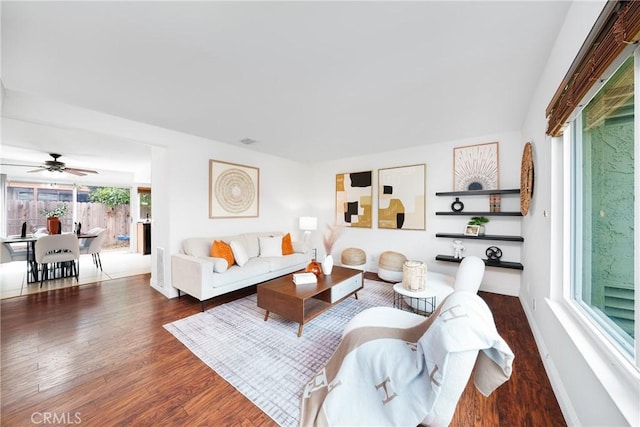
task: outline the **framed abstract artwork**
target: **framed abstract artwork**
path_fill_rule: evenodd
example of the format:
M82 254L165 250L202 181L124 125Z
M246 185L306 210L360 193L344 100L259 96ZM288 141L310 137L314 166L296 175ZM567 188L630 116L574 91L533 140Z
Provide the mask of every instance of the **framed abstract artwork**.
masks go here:
M499 189L499 171L498 142L480 144L454 148L454 191L487 190Z
M378 228L385 229L425 230L426 224L425 190L426 186L426 164L413 165L383 169L378 169Z
M209 160L209 218L225 218L258 217L259 213L259 168L215 160Z
M339 226L365 228L372 228L372 199L373 195L372 178L372 171L357 172L336 174L336 216L335 223Z

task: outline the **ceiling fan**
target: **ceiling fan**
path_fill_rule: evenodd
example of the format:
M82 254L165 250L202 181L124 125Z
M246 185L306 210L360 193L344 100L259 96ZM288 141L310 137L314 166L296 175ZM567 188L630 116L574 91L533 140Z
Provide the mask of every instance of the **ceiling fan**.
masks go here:
M61 156L60 154L50 153L50 155L54 160L47 160L36 169L28 171L29 173L36 172L41 172L45 171L54 172L66 172L75 175L80 176L84 176L88 174L88 173L97 174L98 172L94 170L83 169L67 167L64 162L58 161ZM9 166L15 166L34 167L34 165L18 164L3 164Z

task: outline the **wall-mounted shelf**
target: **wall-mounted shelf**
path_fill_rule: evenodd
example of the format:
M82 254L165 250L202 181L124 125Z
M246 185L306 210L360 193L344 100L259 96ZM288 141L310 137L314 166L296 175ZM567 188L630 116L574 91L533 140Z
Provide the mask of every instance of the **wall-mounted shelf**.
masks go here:
M482 236L472 236L459 233L436 233L436 237L452 238L461 239L466 239L489 240L500 241L523 242L524 238L520 236L500 235L490 235L486 234Z
M486 259L482 259L486 266L502 268L520 270L525 269L521 263L513 262L499 261L501 262L490 262ZM435 259L439 261L452 262L459 263L463 260L459 258L454 258L453 256L443 255L437 255Z
M502 190L476 190L462 191L440 192L436 192L436 196L467 196L480 195L503 194L519 194L521 189L504 189Z
M459 239L480 240L506 241L511 242L524 242L523 236L497 235L471 236L460 233L436 233L436 237ZM518 195L521 189L504 189L502 190L486 190L464 191L436 192L436 196L487 196L496 194L505 195ZM523 215L518 211L502 211L498 212L482 211L442 211L436 213L436 215L459 216L484 216L507 217L520 217ZM524 269L523 264L516 262L500 261L496 262L483 259L485 265L493 267L520 270ZM456 258L446 255L437 255L436 260L448 262L460 263L462 259Z
M440 215L463 216L522 216L521 212L511 211L490 212L488 211L465 211L461 212L447 211L443 211L441 212L436 212L436 215Z

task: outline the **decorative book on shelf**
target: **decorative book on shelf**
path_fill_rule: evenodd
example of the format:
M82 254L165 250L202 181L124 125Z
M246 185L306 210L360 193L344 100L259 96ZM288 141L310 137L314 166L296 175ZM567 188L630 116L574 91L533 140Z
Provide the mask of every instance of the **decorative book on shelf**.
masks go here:
M298 285L314 283L317 283L317 276L313 273L294 273L293 276L293 280L294 284Z

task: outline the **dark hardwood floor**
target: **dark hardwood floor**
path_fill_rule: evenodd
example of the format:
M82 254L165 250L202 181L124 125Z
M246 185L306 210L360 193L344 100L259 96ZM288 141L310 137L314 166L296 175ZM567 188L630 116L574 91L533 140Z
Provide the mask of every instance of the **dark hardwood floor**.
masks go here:
M232 425L250 426L275 425L273 421L195 356L163 328L163 324L200 312L199 302L187 296L168 300L149 286L149 275L141 275L1 301L1 426L15 426L76 424L96 426L147 425L191 426ZM486 399L469 383L460 401L451 426L561 426L565 423L549 383L518 298L481 293L493 311L498 329L516 355L512 378ZM206 309L256 291L253 287L208 302Z

